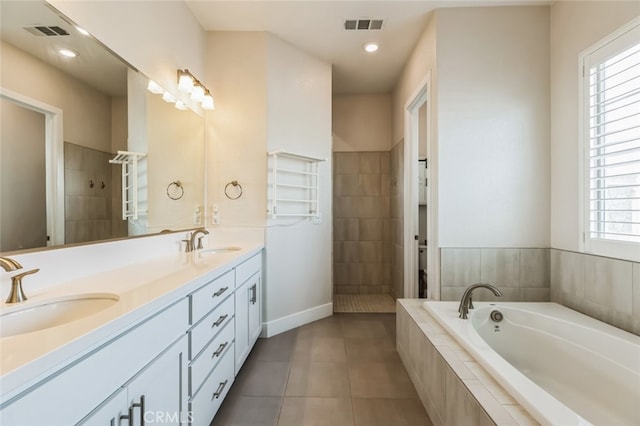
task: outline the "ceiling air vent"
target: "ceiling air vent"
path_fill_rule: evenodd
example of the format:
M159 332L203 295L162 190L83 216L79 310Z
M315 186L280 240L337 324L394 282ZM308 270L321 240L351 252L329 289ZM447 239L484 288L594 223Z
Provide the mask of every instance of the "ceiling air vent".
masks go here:
M344 21L344 26L345 30L378 30L382 29L383 21L382 19L349 19Z
M25 27L24 29L34 35L39 36L66 36L70 34L64 29L58 26L34 26L32 27Z

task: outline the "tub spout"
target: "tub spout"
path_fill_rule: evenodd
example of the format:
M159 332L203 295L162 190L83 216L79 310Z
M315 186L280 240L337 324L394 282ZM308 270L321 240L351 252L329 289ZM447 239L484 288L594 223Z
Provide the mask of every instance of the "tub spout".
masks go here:
M481 288L485 288L490 290L496 296L502 296L502 292L496 287L490 284L477 283L470 286L466 289L462 296L458 310L459 314L459 318L463 319L467 319L469 309L473 309L472 297L472 293L474 289Z

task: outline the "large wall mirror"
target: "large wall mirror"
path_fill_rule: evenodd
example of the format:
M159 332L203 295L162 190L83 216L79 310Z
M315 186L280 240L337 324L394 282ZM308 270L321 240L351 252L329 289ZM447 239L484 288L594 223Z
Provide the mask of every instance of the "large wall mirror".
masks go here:
M201 226L204 194L204 119L191 110L180 110L146 90L148 79L116 56L97 41L40 1L1 1L0 6L0 132L0 252L4 252L90 242ZM140 153L134 182L137 215L123 214L132 205L131 177L124 177L129 193L123 197L123 166L113 162L119 151Z

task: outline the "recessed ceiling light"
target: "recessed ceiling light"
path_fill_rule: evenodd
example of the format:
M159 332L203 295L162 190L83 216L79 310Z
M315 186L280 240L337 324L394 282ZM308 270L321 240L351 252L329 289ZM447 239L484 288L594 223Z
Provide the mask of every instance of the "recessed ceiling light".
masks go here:
M74 58L80 55L75 51L71 49L65 48L63 48L58 50L58 53L62 56L66 58Z
M379 46L377 43L373 42L369 42L364 45L365 52L372 53L377 51L379 47Z
M76 26L76 30L83 35L88 36L90 35L89 32L82 28L78 26Z

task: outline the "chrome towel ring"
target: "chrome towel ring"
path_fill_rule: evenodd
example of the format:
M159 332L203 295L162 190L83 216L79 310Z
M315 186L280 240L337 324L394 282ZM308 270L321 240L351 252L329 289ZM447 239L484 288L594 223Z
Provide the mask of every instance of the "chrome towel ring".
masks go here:
M179 181L172 181L167 187L166 192L168 197L173 200L177 200L181 199L184 195L184 189L183 184Z
M243 189L241 185L239 184L237 180L233 180L235 181L228 182L225 187L224 190L225 195L228 199L232 200L236 200L240 198L243 194ZM230 186L232 187L237 194L235 195L230 195Z

